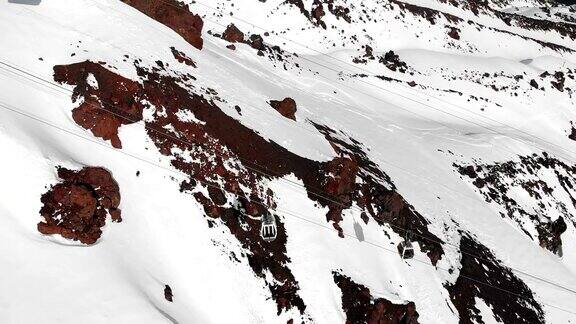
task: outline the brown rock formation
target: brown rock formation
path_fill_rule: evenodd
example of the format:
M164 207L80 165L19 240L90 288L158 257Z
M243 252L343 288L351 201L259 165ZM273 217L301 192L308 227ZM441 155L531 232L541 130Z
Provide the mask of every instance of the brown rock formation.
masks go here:
M229 24L221 37L225 40L232 43L240 43L244 42L244 33L237 28L234 24Z
M119 208L120 200L119 187L109 172L103 168L87 167L79 171L75 171L62 168L58 168L58 175L63 181L54 186L41 197L42 206L40 213L45 221L38 223L38 229L42 234L49 235L58 234L67 239L79 241L85 244L94 244L100 237L102 233L101 229L105 224L106 218L109 213L114 222L121 222L121 216Z
M335 282L342 292L342 307L346 315L346 324L366 323L367 324L418 324L418 315L415 304L412 302L405 304L395 304L383 298L374 299L367 287L356 283L350 278L337 272L333 272Z
M490 250L466 234L461 238L460 249L467 252L462 255L460 274L457 280L453 285L445 285L452 301L458 312L460 319L459 323L463 324L482 323L480 311L476 306L476 299L481 299L491 308L496 320L503 323L544 323L544 313L541 306L534 300L534 296L530 288L509 269L501 264L500 260L496 259Z
M280 312L296 307L303 314L306 306L299 295L299 286L290 269L290 259L286 251L287 234L281 217L276 217L278 236L274 242L264 242L259 233L259 222L248 217L238 211L236 207L225 207L226 196L233 197L248 214L256 216L274 208L274 193L264 185L266 179L279 178L292 173L304 183L310 199L329 209L327 217L342 236L342 230L338 224L342 217L342 211L351 207L354 201L366 211L364 219L369 215L381 225L390 220L401 225L410 224L414 232L421 235L416 238L429 237L436 242L441 241L427 230L427 221L404 202L399 218L379 216L390 208L385 197L392 195L395 191L390 179L366 156L359 143L350 138L339 139L332 130L319 125L315 125L342 157L330 162L319 162L296 155L273 141L269 141L224 112L213 102L181 85L194 79L185 80L164 73L156 67L144 68L135 63L140 82L127 80L97 64L88 61L54 69L68 72L60 80L76 85L75 92L78 96L100 96L107 99L115 90L116 82L103 82L97 93L84 85L89 74L119 81L123 80L132 92L133 105L141 112L150 104L156 108L151 119L145 121L149 137L163 155L169 156L175 169L190 175L190 179L181 183L181 191L190 193L204 208L209 226L224 225L246 250L245 257L256 275L266 282ZM443 254L441 244L420 240L420 246L434 261ZM183 121L178 117L179 113L191 113L201 122ZM194 189L200 186L207 187L219 187L208 190L208 196ZM173 148L188 152L188 156L174 155ZM333 194L337 196L330 200L325 198ZM222 222L213 222L218 217Z
M155 20L169 27L185 39L191 45L201 50L203 46L203 41L201 33L203 26L203 21L201 17L190 12L189 7L176 0L148 1L150 0L120 0L131 6Z
M197 67L195 62L184 53L180 51L173 47L170 47L172 53L175 59L179 61L179 62L195 68Z
M271 100L269 104L272 107L277 111L283 116L292 120L296 121L296 119L295 114L297 110L297 106L295 101L291 98L286 98L281 101Z
M85 62L82 68L70 70L69 66L54 66L54 79L58 82L76 85L72 98L75 103L81 95L85 101L72 111L73 118L77 124L91 131L96 136L110 141L115 148L121 148L121 142L118 136L118 130L121 125L134 123L142 120L142 109L136 105L141 98L141 88L139 84L110 72L99 64L91 62ZM97 85L93 85L87 80L91 77L96 81ZM100 89L106 89L105 93Z
M530 224L537 230L539 245L561 256L562 252L562 244L561 235L567 230L566 221L576 224L576 218L564 207L556 209L562 216L554 221L549 216L550 211L547 206L562 206L566 203L558 198L565 195L569 198L572 205L576 207L576 183L574 179L576 175L576 165L569 165L545 153L541 155L521 156L516 160L497 163L462 166L454 164L460 174L469 178L487 202L499 204L502 208L501 216L508 217L513 220L523 229L524 233L534 239L528 230L524 228ZM523 203L516 198L517 190L521 190L536 203L534 208L525 208ZM540 173L548 171L554 175L560 186L556 186Z

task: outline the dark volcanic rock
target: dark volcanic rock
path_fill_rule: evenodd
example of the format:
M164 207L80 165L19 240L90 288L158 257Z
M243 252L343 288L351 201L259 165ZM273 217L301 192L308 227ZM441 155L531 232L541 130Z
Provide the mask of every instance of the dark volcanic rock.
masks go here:
M297 106L295 101L291 98L285 98L281 101L271 100L270 102L270 106L271 106L283 116L289 119L296 121L296 119L295 114L297 110Z
M164 292L164 296L167 301L172 302L173 302L173 293L171 287L169 285L165 285Z
M180 51L179 51L173 47L170 47L172 53L175 59L179 61L179 62L196 68L196 63L190 58L186 56L186 54Z
M326 14L324 7L324 5L327 5L328 11L338 19L342 18L344 20L349 23L352 21L350 15L350 9L345 7L341 5L334 5L334 0L313 0L312 7L308 10L305 6L303 0L286 0L283 2L297 7L304 16L314 24L323 28L326 29L326 23L322 19Z
M383 298L374 299L371 295L370 290L366 287L356 283L350 278L337 272L333 272L334 281L342 292L342 306L346 316L346 324L366 323L367 324L417 324L419 316L414 303L410 302L406 304L395 304Z
M379 58L379 62L383 64L388 68L393 71L397 71L403 73L407 71L408 67L406 63L400 59L399 55L398 55L393 51L389 51L384 55Z
M187 6L176 0L151 1L147 0L120 0L123 2L135 8L155 20L169 27L185 39L191 45L201 50L203 46L203 41L201 33L203 26L203 21L200 16L191 13Z
M459 40L460 38L459 29L455 27L449 27L448 36L456 40Z
M563 218L559 216L559 218L552 222L542 223L537 226L537 230L539 235L540 246L560 256L563 255L561 235L567 230L567 226Z
M461 238L460 249L467 252L462 255L460 274L456 282L452 285L445 285L460 317L460 324L482 323L480 311L476 306L476 298L482 299L492 310L497 321L504 323L544 323L544 313L540 304L535 301L533 293L511 270L504 266L494 256L490 250L469 236L465 235Z
M571 129L571 133L568 137L572 140L576 141L576 128L572 127Z
M250 35L249 39L250 41L249 42L251 47L258 50L263 51L267 48L266 47L264 43L264 40L261 35L255 34L251 35Z
M87 167L79 171L75 171L62 168L58 168L58 176L62 179L61 183L55 185L41 197L42 206L40 213L45 221L38 223L38 229L42 234L49 235L58 234L67 239L79 241L85 244L94 244L100 237L102 233L101 229L105 224L106 218L109 213L114 222L121 222L121 214L118 208L120 201L119 187L109 172L103 168Z

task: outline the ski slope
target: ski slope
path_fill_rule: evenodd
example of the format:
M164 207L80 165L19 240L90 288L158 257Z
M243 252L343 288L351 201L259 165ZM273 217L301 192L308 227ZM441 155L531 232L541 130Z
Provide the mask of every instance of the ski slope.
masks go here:
M562 192L562 182L553 171L528 174L502 174L512 197L527 214L538 214L540 201L550 222L563 216L568 228L561 234L562 256L540 246L536 227L546 223L506 217L504 205L486 199L480 190L454 166L493 165L544 152L572 167L576 162L576 144L569 136L576 118L574 103L576 60L574 40L558 31L533 29L503 22L494 10L558 23L558 18L537 14L534 1L518 1L475 14L468 8L437 0L391 1L332 1L349 9L350 23L325 9L324 29L288 1L194 1L189 10L203 18L203 49L199 50L168 26L117 0L42 0L38 6L0 0L0 146L3 150L0 172L0 264L0 323L227 323L344 323L348 315L343 307L343 292L334 282L335 271L368 288L374 299L380 298L401 306L413 301L421 323L505 323L495 315L505 299L514 301L510 312L534 307L486 282L476 273L468 274L489 297L472 296L478 317L463 317L448 290L460 278L463 255L483 252L461 250L462 237L470 236L490 252L498 269L509 269L534 295L527 298L541 306L545 323L575 323L576 317L576 219L571 187ZM111 73L143 85L156 73L175 78L182 88L200 95L244 128L288 151L283 156L297 156L323 165L345 155L314 124L329 126L345 143L358 143L366 157L391 180L380 184L394 191L428 222L424 227L441 241L442 254L436 263L425 251L420 238L414 237L415 258L403 261L395 246L404 239L400 226L361 218L366 209L354 200L342 211L339 223L326 216L331 209L314 199L314 189L293 171L278 177L268 174L256 176L259 187L272 190L276 214L286 233L285 254L289 261L281 264L293 275L305 308L282 307L270 288L283 283L271 265L259 273L248 260L252 252L220 218L212 219L192 193L181 189L181 183L195 177L172 163L195 160L177 145L165 152L149 127L162 116L161 106L147 105L141 121L120 125L118 135L123 147L117 148L76 122L71 112L87 99L71 100L75 85L55 81L55 67L88 61L97 62ZM38 232L42 195L58 182L57 166L78 170L86 166L102 166L113 175L121 190L122 223L107 222L100 239L93 246ZM225 47L231 43L219 37L231 22L246 34L262 34L267 45L281 47L282 60L260 55L249 44L236 43L235 51ZM297 102L296 121L287 119L270 107L268 102L288 97ZM260 167L236 152L230 159L239 164L236 174L257 174ZM546 182L552 190L539 199L517 181ZM377 59L392 50L406 66L408 71L393 70ZM211 186L226 187L226 182L199 178L193 192L207 195ZM193 60L197 68L179 62L169 48L174 47ZM432 11L435 23L408 9L407 4ZM185 124L211 124L194 113L180 119ZM106 89L93 74L89 85L96 91ZM227 190L225 208L232 208L237 197ZM172 304L163 297L165 284L175 293ZM374 60L365 55L365 45L372 47ZM459 39L448 36L451 27L458 29ZM315 7L314 1L302 1L304 8ZM164 127L163 131L177 134L176 128ZM366 63L353 62L356 57L366 58ZM144 77L137 67L150 71Z

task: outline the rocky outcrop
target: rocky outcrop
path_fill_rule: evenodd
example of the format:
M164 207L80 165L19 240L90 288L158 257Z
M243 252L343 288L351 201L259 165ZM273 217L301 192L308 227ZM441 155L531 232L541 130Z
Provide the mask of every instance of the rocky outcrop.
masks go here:
M244 33L237 28L234 24L229 24L223 34L222 33L222 38L227 41L233 43L240 43L244 42Z
M111 72L99 64L86 61L82 65L60 66L54 66L54 80L60 83L75 85L72 98L75 103L82 98L82 103L72 111L72 117L77 124L90 131L96 136L110 141L113 147L118 148L122 147L120 138L118 136L118 130L121 125L131 124L142 120L142 110L138 102L143 99L142 87L137 83Z
M567 225L562 217L558 217L555 221L542 223L537 225L536 229L538 233L538 237L540 242L540 246L558 255L559 256L563 256L562 243L561 236L567 229Z
M275 210L274 193L265 186L269 179L278 179L292 173L302 181L310 199L329 209L326 220L343 236L339 223L345 210L351 208L354 201L365 211L363 218L367 223L371 218L386 231L392 225L392 230L404 237L405 227L412 227L415 239L434 264L443 254L442 241L427 230L428 222L397 194L391 181L365 153L360 143L324 126L315 125L341 157L328 162L319 162L296 155L278 144L265 138L221 110L216 104L191 90L193 78L179 78L168 72L162 63L150 68L140 66L137 60L135 67L140 81L127 80L96 63L84 62L55 68L58 79L75 86L75 99L89 97L103 106L109 105L110 100L125 102L112 95L120 82L130 100L127 106L138 111L137 116L150 107L151 116L144 121L148 135L161 154L168 156L174 168L191 176L181 184L181 191L191 194L203 207L210 227L224 225L246 251L243 256L256 275L266 282L280 312L295 308L303 314L306 306L299 294L299 285L291 270L286 248L287 236L282 217L275 216L279 234L274 242L265 242L259 235L259 221L245 216L249 214L256 217ZM92 74L99 84L97 91L85 85ZM214 90L208 89L212 95L218 94ZM181 115L195 116L187 119ZM231 259L239 260L235 254Z
M121 213L119 208L120 200L119 187L109 172L103 168L87 167L79 171L75 171L63 168L58 168L58 175L62 182L52 186L41 198L42 206L40 213L44 220L38 224L38 231L46 235L59 235L70 240L80 241L85 244L95 244L102 234L101 228L105 225L107 216L110 215L113 222L121 222Z
M379 62L383 64L389 69L393 71L397 71L403 73L407 71L408 67L406 63L400 59L399 55L397 54L393 51L389 51L379 58Z
M269 104L273 108L283 116L289 119L296 121L296 119L295 114L297 110L297 106L295 101L291 98L285 98L281 101L273 100L271 100Z
M176 0L149 1L147 0L120 0L131 6L155 20L165 25L173 30L186 40L191 45L201 50L203 46L202 32L203 24L201 17L190 12L188 6Z
M573 126L572 125L570 135L567 137L570 139L576 141L576 128Z
M325 5L327 8L329 13L338 19L342 19L348 23L351 23L352 21L350 14L350 9L341 5L335 5L333 0L313 0L312 5L308 10L304 4L303 0L285 0L284 3L296 6L305 17L310 20L310 22L327 30L327 26L323 19L326 14Z
M542 155L521 156L518 161L510 161L492 164L483 164L463 166L454 164L460 174L468 178L487 202L495 202L502 207L501 216L513 219L529 238L537 239L541 246L559 255L562 255L562 245L561 234L567 230L566 220L576 226L576 220L570 211L576 209L576 180L576 166L571 166L542 152ZM526 197L526 201L520 199L519 197ZM559 213L560 217L553 216Z
M418 315L414 302L409 302L405 304L395 304L384 298L373 298L368 287L355 283L351 278L338 272L333 272L334 281L340 289L342 293L342 307L346 315L346 324L366 323L367 324L418 324Z
M395 190L395 186L389 177L381 170L377 164L370 160L358 141L348 137L343 133L335 131L324 125L312 123L320 133L324 135L335 151L340 157L326 163L322 166L323 174L327 175L321 183L324 189L322 197L314 193L309 193L310 198L317 201L323 206L328 208L327 220L332 221L334 226L339 232L343 236L339 223L342 219L342 211L351 207L354 202L362 211L361 216L367 224L370 218L384 227L387 223L395 233L404 237L407 229L411 229L413 236L412 240L418 242L423 252L427 254L433 265L440 260L444 252L442 246L442 240L428 230L428 221L421 215Z
M234 50L238 47L233 43L240 43L245 44L256 50L258 56L266 56L272 61L277 61L284 62L289 55L278 46L270 46L266 44L262 35L256 34L246 34L233 24L229 24L226 28L222 35L214 34L214 36L219 37L231 43L226 46L229 50ZM267 36L269 35L266 31L263 36Z
M171 287L169 285L165 285L164 291L164 295L165 299L169 302L173 302L173 293Z
M184 53L178 50L174 47L170 47L172 53L175 59L179 62L195 68L197 67L195 62Z
M480 312L476 304L477 299L483 300L491 309L497 321L504 323L544 323L544 313L541 305L535 301L533 293L526 284L496 258L489 249L466 234L461 238L460 251L466 251L462 255L459 277L454 284L446 285L452 302L457 310L462 324L483 323Z

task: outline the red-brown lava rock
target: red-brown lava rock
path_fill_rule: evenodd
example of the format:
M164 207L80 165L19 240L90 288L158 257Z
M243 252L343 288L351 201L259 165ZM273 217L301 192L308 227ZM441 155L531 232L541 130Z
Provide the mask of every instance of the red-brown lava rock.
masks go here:
M291 98L285 98L281 101L271 100L270 102L270 106L280 113L283 116L289 119L296 121L296 119L295 114L297 110L297 106L295 101Z
M417 313L415 304L412 302L405 304L395 304L384 298L373 298L368 288L360 284L355 283L351 278L337 272L333 272L334 281L342 292L342 306L346 316L346 324L358 324L362 323L371 324L419 324L418 320L419 314Z
M75 85L72 98L75 103L81 97L85 101L71 112L75 122L86 129L91 130L94 136L109 140L114 148L122 148L121 142L118 136L118 130L121 125L134 123L142 120L142 108L138 103L142 98L143 93L139 84L109 71L99 64L87 61L82 66L74 65L75 69L70 70L69 66L54 66L54 80L60 83ZM88 81L92 78L96 85ZM107 89L102 91L99 89Z
M203 41L201 33L203 26L203 21L200 16L191 13L188 6L176 0L148 1L150 0L120 0L131 6L155 20L169 27L185 39L191 45L201 50L203 46Z
M105 225L107 215L111 216L113 222L121 222L121 213L118 207L120 203L119 187L109 172L103 168L93 167L86 167L79 171L75 171L62 168L58 168L58 175L62 182L55 185L41 197L42 206L40 213L44 220L38 224L38 231L46 235L58 234L67 239L79 241L85 244L95 244L102 234L101 228Z
M306 307L299 295L299 286L289 267L291 262L286 250L287 235L281 217L275 216L279 234L274 242L264 242L259 234L259 222L244 215L258 216L274 208L274 193L264 185L266 179L280 178L292 173L303 182L309 198L328 208L327 219L343 237L339 223L342 218L342 210L349 209L354 201L380 225L393 224L393 230L404 236L404 228L411 225L415 238L434 264L443 254L441 240L427 230L428 222L397 194L389 178L364 154L359 143L350 138L340 139L335 132L324 126L316 125L342 157L329 162L319 162L296 155L273 141L268 140L225 113L214 103L197 94L192 78L185 80L163 73L163 68L145 68L136 63L136 69L141 81L128 80L93 62L83 62L55 68L55 79L75 86L74 99L88 97L106 107L112 99L120 103L121 113L131 107L135 110L128 120L142 120L142 111L150 107L151 117L144 122L149 136L161 154L168 156L176 169L191 176L181 184L181 190L191 194L204 208L209 226L224 224L248 252L245 256L254 272L266 282L278 308L278 313L295 307L303 314ZM130 100L114 97L119 84ZM99 85L97 89L87 86L87 79L91 74ZM227 196L237 203L225 208ZM179 118L183 115L190 115L200 122ZM208 198L199 187L217 187L208 190ZM100 111L94 109L93 114L100 115Z
M240 43L244 42L244 33L237 28L234 24L229 24L231 25L228 25L222 36L223 39L229 42L234 43Z

